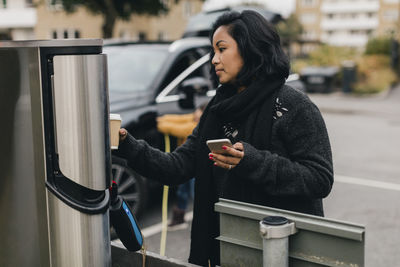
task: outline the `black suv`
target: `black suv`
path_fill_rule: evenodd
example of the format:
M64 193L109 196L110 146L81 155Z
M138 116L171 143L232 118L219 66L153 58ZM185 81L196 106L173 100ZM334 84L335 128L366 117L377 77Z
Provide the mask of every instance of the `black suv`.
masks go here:
M210 46L208 38L200 37L192 37L183 39L170 43L106 43L103 50L108 56L109 88L110 100L110 112L122 114L122 126L137 138L144 139L152 146L164 150L164 136L157 131L156 122L156 117L165 114L179 114L193 112L195 107L209 100L215 93L216 86L210 82L210 75L209 54ZM135 213L139 214L146 205L148 190L155 182L145 179L128 167L123 159L113 156L113 178L119 185L119 192L130 205ZM291 75L287 81L294 87L300 87L297 75ZM171 150L176 146L176 140L171 138Z

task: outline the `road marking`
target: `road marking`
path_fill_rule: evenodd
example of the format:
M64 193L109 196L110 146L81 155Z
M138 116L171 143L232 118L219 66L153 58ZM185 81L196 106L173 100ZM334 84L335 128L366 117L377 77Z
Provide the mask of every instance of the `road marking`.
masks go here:
M335 175L335 182L339 182L343 183L359 185L367 186L377 188L390 190L395 191L400 191L400 184L385 182L377 181L369 179L359 178L346 176L340 175Z
M369 179L359 178L341 175L335 175L335 182L351 184L356 185L361 185L370 187L383 189L395 191L400 191L400 184L390 183L386 182L376 181ZM145 238L152 236L161 232L162 228L162 223L158 223L156 224L148 227L144 229L142 229L142 233ZM186 222L190 222L192 220L193 216L193 212L192 211L185 213L185 220Z
M141 230L142 234L145 238L148 237L152 236L161 232L162 228L162 223L158 223ZM192 220L193 216L193 212L192 211L185 213L185 220L186 222L190 222Z

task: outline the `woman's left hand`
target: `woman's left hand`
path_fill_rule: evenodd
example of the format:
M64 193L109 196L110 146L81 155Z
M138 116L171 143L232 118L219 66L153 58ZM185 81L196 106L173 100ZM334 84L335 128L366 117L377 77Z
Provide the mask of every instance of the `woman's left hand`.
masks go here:
M244 151L243 153L244 148L242 143L238 142L231 147L224 146L223 149L224 147L225 152L222 154L213 152L209 153L209 158L214 161L214 165L217 166L230 170L238 165L244 156Z

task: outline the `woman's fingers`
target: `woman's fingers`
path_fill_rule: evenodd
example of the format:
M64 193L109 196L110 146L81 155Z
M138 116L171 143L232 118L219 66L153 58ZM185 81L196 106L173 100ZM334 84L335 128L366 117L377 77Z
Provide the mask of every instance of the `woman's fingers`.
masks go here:
M243 145L240 143L235 143L234 146L230 147L226 146L223 146L224 151L225 150L224 154L218 154L224 156L229 156L241 159L244 155L243 149Z
M244 150L244 147L242 143L238 142L234 144L233 147L234 148L237 150L242 151Z
M120 141L123 141L126 137L128 132L127 131L125 128L121 128L119 131Z
M229 170L235 167L237 165L235 164L230 164L226 163L216 160L214 160L214 165L219 167L224 168Z
M209 158L214 161L214 165L224 168L229 169L234 168L241 160L244 157L243 146L241 143L237 143L232 147L224 147L225 152L224 154L214 153L215 152L209 153Z

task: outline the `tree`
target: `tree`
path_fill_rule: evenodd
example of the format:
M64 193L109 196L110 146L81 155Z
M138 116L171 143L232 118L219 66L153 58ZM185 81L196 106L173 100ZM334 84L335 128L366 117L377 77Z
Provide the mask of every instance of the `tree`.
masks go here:
M391 39L386 37L376 37L378 38L373 38L369 39L366 45L366 47L365 54L370 55L379 54L386 55L390 55L391 51Z
M293 12L287 19L281 22L277 25L277 29L282 39L286 41L296 41L300 40L301 35L303 32L303 27L301 23L299 21L297 17Z
M117 19L128 20L132 14L141 14L156 15L168 12L167 1L159 0L60 0L66 12L74 12L78 6L84 6L91 12L95 14L101 14L103 17L103 23L102 28L103 34L103 38L112 38L114 26ZM176 4L180 0L174 0Z
M297 17L293 12L286 20L280 22L276 27L279 34L281 38L282 42L283 45L288 48L289 57L290 55L290 47L292 42L295 42L300 40L301 39L301 35L303 32L303 28Z

